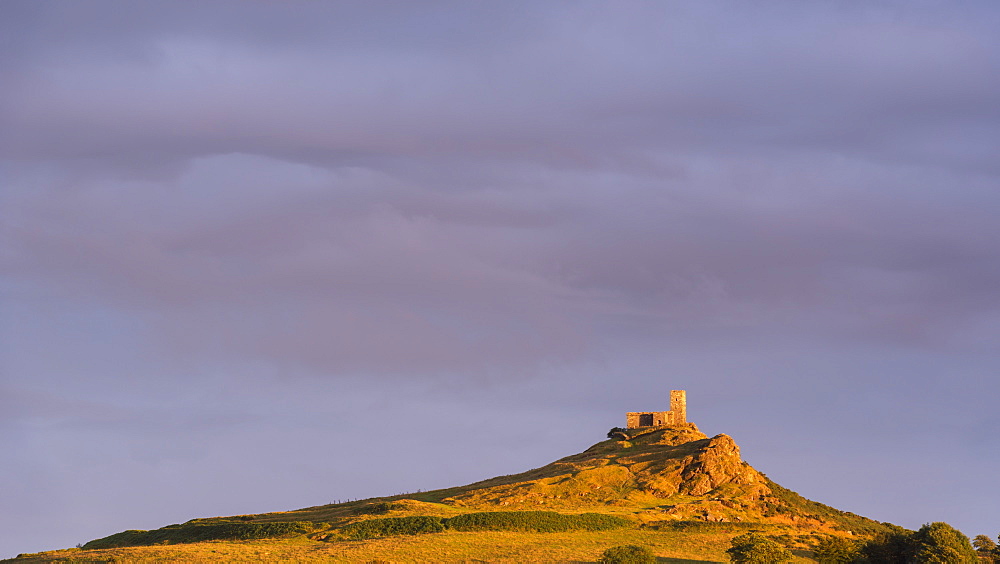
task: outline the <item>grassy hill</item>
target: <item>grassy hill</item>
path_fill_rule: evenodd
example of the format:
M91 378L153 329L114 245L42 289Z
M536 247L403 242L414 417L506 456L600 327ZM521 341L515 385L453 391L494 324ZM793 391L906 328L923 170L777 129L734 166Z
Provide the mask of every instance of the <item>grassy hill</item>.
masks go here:
M540 468L452 488L265 514L197 519L151 531L126 531L88 542L81 548L22 555L7 562L229 562L328 561L365 562L595 562L608 547L631 543L649 547L663 562L725 562L730 537L750 531L763 531L794 551L798 561L809 562L810 548L824 536L867 536L889 530L887 525L806 499L776 484L741 460L738 446L726 434L708 438L693 423L627 432Z

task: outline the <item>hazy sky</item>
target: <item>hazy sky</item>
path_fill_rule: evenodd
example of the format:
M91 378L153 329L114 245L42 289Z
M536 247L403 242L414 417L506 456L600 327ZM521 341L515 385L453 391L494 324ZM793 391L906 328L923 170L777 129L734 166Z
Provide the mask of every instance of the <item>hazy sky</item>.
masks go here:
M65 547L129 528L153 528L198 517L293 509L340 500L450 486L539 466L597 442L631 410L667 409L670 389L687 389L690 416L707 434L732 434L750 463L786 487L835 507L912 528L945 520L970 535L1000 533L996 483L1000 460L1000 8L995 1L517 2L5 1L0 9L0 556Z

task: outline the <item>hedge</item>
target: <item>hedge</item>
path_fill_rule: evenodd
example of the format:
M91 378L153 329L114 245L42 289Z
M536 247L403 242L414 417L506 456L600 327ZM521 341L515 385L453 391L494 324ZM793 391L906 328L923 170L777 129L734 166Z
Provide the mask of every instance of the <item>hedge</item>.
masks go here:
M154 530L129 530L91 541L82 546L86 549L99 549L172 543L189 543L213 540L249 540L276 537L292 534L301 534L311 532L315 526L312 522L290 522L260 523L221 523L172 525Z
M365 539L396 535L412 535L441 532L445 529L441 517L427 516L411 516L407 517L383 518L354 522L339 529L346 537L353 539Z
M463 514L445 520L445 526L456 531L511 531L558 532L580 530L597 531L624 527L632 524L626 519L615 516L595 513L573 514L562 514L550 511L509 511L505 512L487 512Z

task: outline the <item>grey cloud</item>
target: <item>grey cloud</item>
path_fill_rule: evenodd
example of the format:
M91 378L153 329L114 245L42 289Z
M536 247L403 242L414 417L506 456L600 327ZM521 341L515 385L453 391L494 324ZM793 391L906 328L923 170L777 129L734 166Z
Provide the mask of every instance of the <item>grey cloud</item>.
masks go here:
M929 184L926 201L901 204L892 194L864 197L865 187L813 192L775 182L765 192L743 191L739 174L727 180L688 176L689 187L603 186L581 175L553 176L548 193L520 192L515 188L448 195L383 174L355 171L331 172L251 157L228 157L201 164L179 180L200 206L187 208L181 194L136 191L136 185L78 187L61 198L27 196L13 234L17 269L39 281L56 281L82 298L156 313L147 320L180 353L257 355L345 374L370 367L391 371L444 371L572 358L591 350L629 319L656 333L698 328L796 326L796 330L962 347L962 335L997 311L993 215L989 207L974 211L942 204ZM226 164L253 167L257 180L222 171ZM626 205L608 205L627 194Z
M532 35L512 34L501 44L476 36L473 42L484 49L412 51L413 33L434 37L436 29L402 24L389 29L407 29L399 43L372 39L349 50L338 42L344 35L330 32L326 51L306 42L261 52L246 29L238 43L225 33L175 34L155 44L159 55L153 64L97 59L14 75L5 100L8 133L3 150L29 159L49 154L88 159L141 162L238 151L331 162L375 156L436 158L447 154L534 161L572 167L600 160L607 153L657 149L699 154L714 146L752 155L766 148L852 152L861 157L915 162L934 157L944 163L988 168L997 122L996 41L980 21L934 22L934 9L909 22L875 10L829 14L827 21L793 10L785 16L797 24L767 28L739 25L742 18L759 21L776 15L767 9L756 15L744 9L687 9L685 21L665 7L636 2L610 14L585 4L564 9L560 17L540 17ZM443 4L429 14L409 14L441 22L456 11ZM274 11L272 6L239 11L247 20L264 21L254 10ZM492 15L471 19L463 29L477 29ZM326 20L299 14L287 25ZM280 28L288 16L284 11L272 26ZM703 26L716 40L705 44ZM368 13L335 21L372 18ZM943 150L957 145L969 147L961 152ZM523 8L515 4L503 11L515 13Z

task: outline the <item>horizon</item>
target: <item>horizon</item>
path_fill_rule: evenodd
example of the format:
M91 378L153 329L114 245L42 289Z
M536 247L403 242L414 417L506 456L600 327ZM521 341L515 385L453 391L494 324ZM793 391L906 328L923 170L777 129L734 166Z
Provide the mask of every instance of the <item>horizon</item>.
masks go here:
M1000 534L1000 507L985 492L1000 467L1000 162L1000 5L988 1L810 5L782 1L669 3L391 1L323 3L9 0L0 4L0 264L0 506L0 556L68 547L126 529L152 529L193 518L277 511L468 483L534 468L598 442L630 412L670 410L670 390L687 390L689 419L708 435L730 434L753 467L810 500L911 529L943 520L970 536Z

